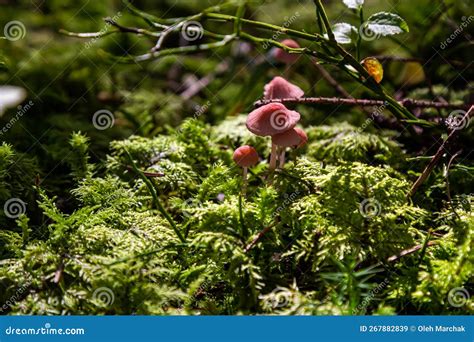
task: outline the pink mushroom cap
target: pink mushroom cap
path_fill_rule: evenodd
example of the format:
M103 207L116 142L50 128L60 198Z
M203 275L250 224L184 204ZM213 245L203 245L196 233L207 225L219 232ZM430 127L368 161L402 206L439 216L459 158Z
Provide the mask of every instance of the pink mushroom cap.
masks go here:
M275 77L268 83L264 87L264 99L270 100L271 99L301 98L304 94L304 91L300 88L281 77Z
M248 115L246 123L247 128L253 133L260 136L272 136L283 132L292 129L300 119L300 115L298 112L289 110L282 103L270 103L258 108L253 111Z
M233 155L233 159L235 163L239 165L241 167L250 167L256 165L259 161L259 157L257 152L253 147L248 145L244 145L236 149Z
M272 143L278 146L283 147L301 147L307 142L308 138L306 134L302 129L298 128L294 128L289 130L282 133L278 134L272 136Z
M290 64L296 62L299 56L296 54L291 54L287 52L280 48L275 48L273 55L276 60L283 63ZM295 48L300 48L300 45L295 41L291 39L286 39L282 41L281 40L281 44L288 46L286 47Z

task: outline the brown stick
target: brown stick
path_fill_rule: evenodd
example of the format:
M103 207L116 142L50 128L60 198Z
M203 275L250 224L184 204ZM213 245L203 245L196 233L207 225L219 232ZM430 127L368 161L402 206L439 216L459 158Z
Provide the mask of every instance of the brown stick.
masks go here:
M318 70L321 75L330 85L334 87L336 91L347 98L354 98L332 77L329 73L329 72L314 59L311 60L313 64Z
M252 248L253 248L261 238L277 224L275 221L274 223L266 227L258 233L256 237L244 248L244 252L246 253Z
M340 105L363 106L378 106L385 105L385 101L381 100L365 99L342 98L332 97L331 98L325 97L305 97L301 98L273 99L256 101L254 104L255 107L259 107L270 103L297 104L329 104ZM462 109L468 109L470 105L460 104L459 105L442 102L436 102L424 100L404 99L398 102L405 107L430 108Z
M387 259L388 262L392 262L396 261L404 256L411 254L423 248L423 244L421 244L402 251L399 254L395 255L392 256ZM435 241L428 241L426 245L427 247L435 245L439 242Z
M419 177L415 182L412 187L407 197L412 197L415 193L421 184L425 181L436 165L441 158L447 146L459 133L460 129L453 129L445 140L438 149L436 153L432 158ZM462 122L469 120L474 112L474 105L471 105L470 109L466 113L462 118Z

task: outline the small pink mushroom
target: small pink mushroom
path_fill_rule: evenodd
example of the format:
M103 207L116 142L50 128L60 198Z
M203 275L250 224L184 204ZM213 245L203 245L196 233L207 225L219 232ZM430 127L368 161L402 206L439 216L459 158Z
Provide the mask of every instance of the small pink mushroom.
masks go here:
M290 64L295 63L299 56L296 54L291 54L280 48L275 48L273 51L273 55L276 60L283 63L288 64ZM282 44L290 48L300 48L300 45L295 41L291 39L286 39L280 42Z
M270 103L252 111L247 118L246 125L249 130L253 133L260 136L272 136L292 129L300 119L300 115L298 112L289 110L282 103ZM276 167L277 153L277 147L272 143L271 155L270 160L269 169L273 171Z
M242 194L245 195L247 184L247 180L248 168L255 165L259 162L259 157L257 151L251 146L245 145L236 149L233 155L233 159L236 164L243 168L243 177Z
M301 98L304 94L304 91L300 88L281 77L278 76L264 86L264 99L270 100L271 99Z
M296 148L302 147L307 142L308 138L305 132L301 128L295 128L279 134L272 136L272 144L278 146L280 155L279 160L279 168L282 168L285 162L285 151L287 147L291 147Z

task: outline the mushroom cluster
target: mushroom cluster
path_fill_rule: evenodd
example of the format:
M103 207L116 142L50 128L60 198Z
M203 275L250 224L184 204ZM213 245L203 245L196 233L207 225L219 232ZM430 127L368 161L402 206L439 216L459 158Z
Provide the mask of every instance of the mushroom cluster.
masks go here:
M256 109L249 114L246 121L246 126L250 132L256 135L264 137L268 136L271 137L271 152L269 164L269 171L272 172L278 167L283 168L285 161L285 152L288 147L294 148L298 148L304 145L308 139L306 134L302 129L295 127L300 119L300 113L289 109L283 104L279 102L271 102ZM301 97L305 94L300 88L281 77L276 77L264 86L264 100L297 98ZM246 184L247 168L256 164L259 158L254 148L246 145L238 148L234 154L234 161L240 166L244 168L244 189Z

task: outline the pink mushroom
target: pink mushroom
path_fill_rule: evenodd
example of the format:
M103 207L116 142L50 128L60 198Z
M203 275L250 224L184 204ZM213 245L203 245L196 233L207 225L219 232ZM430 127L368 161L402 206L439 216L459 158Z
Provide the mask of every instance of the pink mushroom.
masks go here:
M282 103L270 103L252 111L247 118L246 125L249 130L253 133L260 136L272 136L292 129L300 119L300 115L298 112L289 110ZM273 171L276 167L277 155L277 147L272 143L270 162L269 169Z
M275 48L273 51L273 55L276 60L283 63L288 64L290 64L295 63L299 56L296 54L291 54L287 52L280 48ZM282 44L290 48L300 48L300 45L295 41L291 39L286 39L280 42Z
M259 162L259 157L257 151L251 146L245 145L236 149L233 155L233 159L236 164L243 168L243 177L242 194L245 195L247 183L248 168L255 165Z
M279 134L272 136L272 144L279 147L279 167L282 168L285 162L285 152L287 147L298 148L302 146L307 142L308 138L306 134L302 129L296 127L294 128Z
M304 94L304 91L300 88L281 77L277 76L264 86L264 99L270 100L271 99L301 98Z

